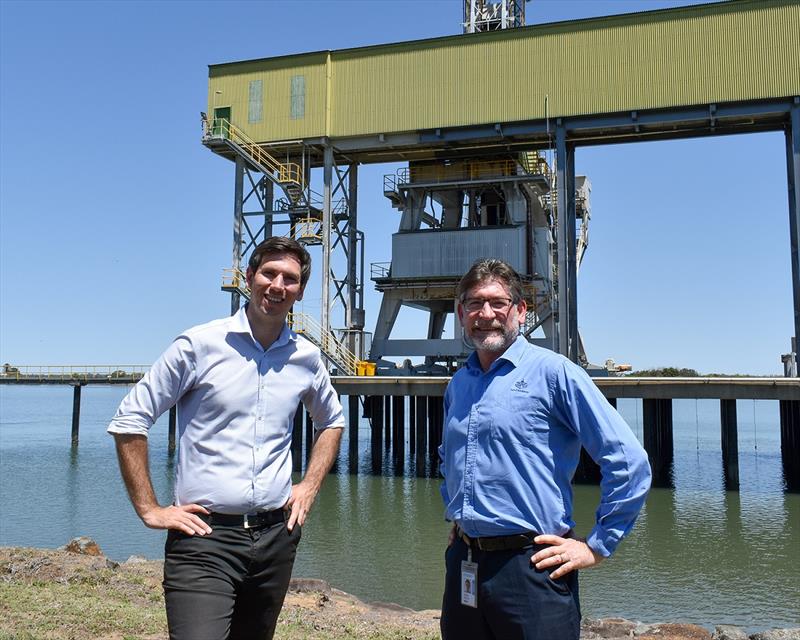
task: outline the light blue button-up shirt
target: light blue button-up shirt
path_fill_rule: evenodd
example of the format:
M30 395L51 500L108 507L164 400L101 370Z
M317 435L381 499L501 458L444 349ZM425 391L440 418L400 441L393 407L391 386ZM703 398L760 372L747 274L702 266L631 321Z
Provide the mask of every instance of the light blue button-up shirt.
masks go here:
M636 521L650 485L650 470L646 454L628 426L581 368L559 354L529 344L520 336L484 373L475 353L453 377L445 393L445 418L443 441L439 451L444 479L441 489L448 520L456 521L467 535L474 537L508 535L527 531L563 535L573 528L571 479L579 461L581 444L602 470L601 497L596 523L586 540L591 548L605 557L611 554Z
M122 402L108 429L109 433L146 435L157 418L177 402L179 449L174 498L177 505L197 503L214 512L239 514L282 507L290 496L292 463L290 449L294 414L300 401L306 406L317 430L344 427L342 408L317 348L285 326L277 340L266 350L253 337L245 311L241 309L235 315L189 329L175 340Z

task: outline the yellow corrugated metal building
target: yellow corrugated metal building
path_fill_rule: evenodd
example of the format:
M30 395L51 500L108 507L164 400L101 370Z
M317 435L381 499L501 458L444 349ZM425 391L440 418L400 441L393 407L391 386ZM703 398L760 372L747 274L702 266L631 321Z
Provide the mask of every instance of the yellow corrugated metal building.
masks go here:
M503 123L544 119L546 95L550 118L749 100L759 100L800 95L800 4L799 0L730 0L726 2L533 26L516 29L213 65L209 66L209 114L226 116L259 143L328 137L338 139L488 123Z

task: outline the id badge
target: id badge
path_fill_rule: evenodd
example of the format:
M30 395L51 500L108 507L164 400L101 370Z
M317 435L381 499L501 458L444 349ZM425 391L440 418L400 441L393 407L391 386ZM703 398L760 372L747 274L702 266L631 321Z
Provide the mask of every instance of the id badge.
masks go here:
M470 607L477 608L477 571L478 567L477 563L469 561L461 561L461 604Z

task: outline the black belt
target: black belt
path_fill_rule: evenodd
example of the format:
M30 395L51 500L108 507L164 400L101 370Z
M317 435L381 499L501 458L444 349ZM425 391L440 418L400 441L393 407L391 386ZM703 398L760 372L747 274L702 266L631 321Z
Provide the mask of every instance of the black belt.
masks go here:
M208 517L202 514L198 514L202 519L207 520L208 524L215 525L241 527L245 529L254 529L266 527L281 523L285 521L286 513L282 508L269 511L263 511L246 514L235 514L211 513Z
M458 533L459 537L463 540L466 545L474 550L489 551L503 551L520 549L534 545L534 538L538 535L534 532L524 533L505 536L499 536L472 538L468 536L459 528Z

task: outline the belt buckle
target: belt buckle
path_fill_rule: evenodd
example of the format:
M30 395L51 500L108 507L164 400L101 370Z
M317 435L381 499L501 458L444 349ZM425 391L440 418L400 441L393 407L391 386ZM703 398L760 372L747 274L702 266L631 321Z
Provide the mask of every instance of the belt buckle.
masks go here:
M248 529L253 528L257 525L255 522L251 524L249 519L251 515L255 518L255 514L244 514L243 519L243 525L244 529Z

